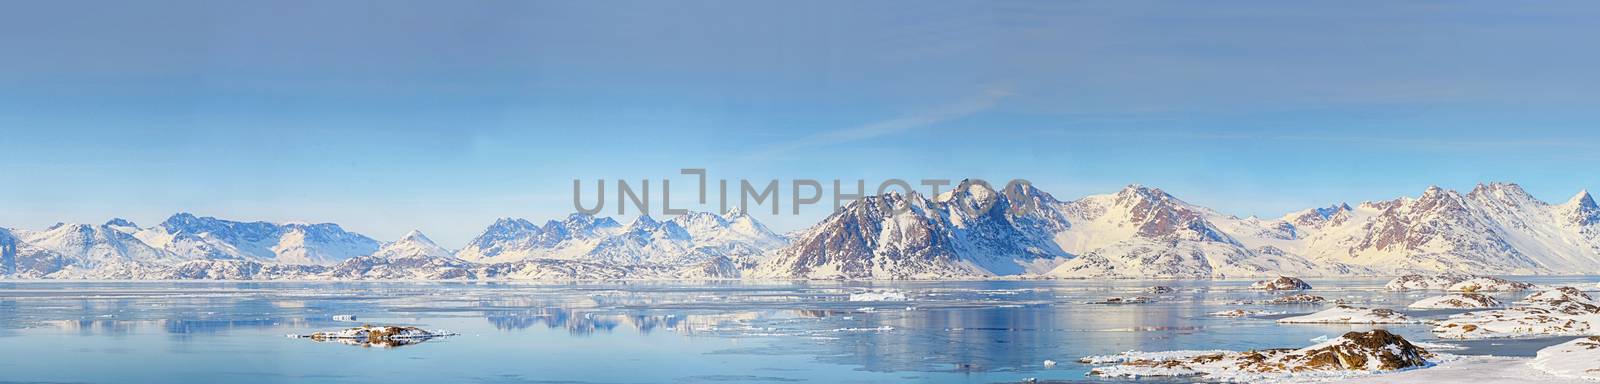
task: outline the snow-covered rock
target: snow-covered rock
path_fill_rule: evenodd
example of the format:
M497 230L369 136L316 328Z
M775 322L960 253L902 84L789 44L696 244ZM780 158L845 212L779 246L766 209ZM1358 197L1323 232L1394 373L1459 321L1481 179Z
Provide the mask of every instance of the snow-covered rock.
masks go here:
M1267 304L1279 305L1298 304L1320 304L1326 301L1324 297L1302 293L1300 294L1296 294L1281 296L1275 298L1267 302Z
M1600 381L1600 337L1592 336L1573 340L1569 342L1541 349L1528 364L1534 368L1557 376L1583 379L1593 381Z
M1145 292L1152 294L1168 294L1176 292L1174 288L1166 286L1154 286L1146 289Z
M359 327L323 332L316 332L304 337L317 341L332 341L355 345L368 346L394 347L413 344L435 338L455 335L453 333L438 331L432 331L410 326L378 326L364 325Z
M1517 301L1518 304L1545 304L1554 303L1575 302L1587 304L1596 304L1592 297L1580 290L1574 287L1556 287L1535 292L1525 297L1521 300Z
M1451 309L1474 308L1492 308L1502 306L1499 301L1486 295L1474 293L1460 293L1458 294L1451 294L1423 299L1409 305L1408 308L1419 309Z
M1535 288L1533 284L1488 276L1483 276L1455 273L1446 273L1435 275L1426 275L1414 274L1397 277L1386 284L1386 289L1393 291L1418 290L1438 290L1468 292L1513 292L1529 290Z
M1299 278L1286 276L1281 276L1275 279L1256 281L1250 287L1250 289L1275 291L1282 290L1307 290L1312 289L1311 285Z
M1450 291L1469 292L1517 292L1530 290L1536 287L1530 283L1513 281L1500 278L1479 276L1453 284L1446 289Z
M1392 291L1421 290L1445 290L1458 283L1474 278L1475 276L1465 274L1451 273L1432 275L1410 274L1397 277L1386 284L1386 289Z
M1086 304L1100 304L1109 305L1132 304L1146 304L1155 302L1155 300L1149 297L1139 296L1135 297L1111 297L1098 301L1089 302Z
M1150 359L1139 353L1127 353L1123 359L1109 359L1101 357L1084 358L1085 363L1098 364L1113 362L1117 365L1093 368L1089 374L1094 376L1124 378L1155 377L1183 377L1204 376L1206 381L1249 382L1290 377L1305 377L1318 374L1334 374L1350 372L1386 372L1428 366L1432 354L1400 337L1383 330L1364 332L1350 332L1331 340L1300 349L1270 349L1242 352L1210 352L1177 354L1170 356L1156 354Z
M1600 331L1600 304L1578 289L1570 287L1561 287L1537 292L1505 309L1472 312L1454 315L1434 323L1433 333L1440 338L1466 339L1505 338L1543 336L1577 336L1592 335Z
M1177 350L1173 351L1157 351L1153 352L1133 351L1122 352L1112 355L1103 355L1082 357L1077 361L1081 363L1098 365L1127 363L1140 361L1157 362L1163 361L1186 360L1202 356L1221 355L1234 352L1226 350Z
M1277 320L1278 323L1292 324L1297 323L1330 324L1403 324L1416 322L1404 314L1391 309L1379 308L1367 308L1341 305L1336 307L1319 312L1301 316L1290 317Z

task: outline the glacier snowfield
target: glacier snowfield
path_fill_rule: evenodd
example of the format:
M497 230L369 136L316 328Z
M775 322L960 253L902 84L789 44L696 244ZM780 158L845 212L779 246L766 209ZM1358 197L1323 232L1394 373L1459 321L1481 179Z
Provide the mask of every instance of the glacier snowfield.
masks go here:
M1250 280L1064 281L862 282L399 283L369 282L168 282L0 281L0 382L147 383L788 383L970 383L1019 382L1033 377L1043 382L1131 382L1084 376L1091 366L1075 362L1082 357L1140 351L1225 349L1238 350L1306 346L1314 339L1374 328L1387 329L1414 341L1462 346L1452 354L1530 356L1538 349L1568 341L1572 337L1474 341L1438 340L1425 324L1351 325L1278 323L1274 320L1331 308L1333 304L1261 305L1286 294L1247 290ZM1418 319L1442 318L1463 310L1416 310L1406 306L1441 292L1384 290L1385 278L1359 279L1309 279L1313 294L1362 306L1395 309ZM416 326L461 334L394 348L364 347L283 337L355 326L363 323ZM1537 284L1578 286L1593 293L1600 277L1521 277ZM1108 305L1087 303L1137 295L1153 297L1154 303ZM1257 317L1222 317L1209 314L1237 309L1266 313ZM1490 294L1505 303L1526 296L1526 292ZM1157 285L1175 288L1171 293L1146 292ZM353 314L355 322L334 319Z

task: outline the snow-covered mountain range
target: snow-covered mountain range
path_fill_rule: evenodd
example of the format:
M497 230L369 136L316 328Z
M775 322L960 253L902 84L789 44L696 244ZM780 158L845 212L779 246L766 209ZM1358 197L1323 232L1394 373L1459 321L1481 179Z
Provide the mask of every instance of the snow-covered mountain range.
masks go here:
M641 215L624 224L610 218L577 214L539 224L516 218L499 219L458 251L451 251L415 231L386 244L331 224L240 222L180 213L150 228L117 218L102 224L59 224L39 231L0 228L0 278L199 279L614 279L618 278L911 279L1014 277L1041 278L1214 278L1288 275L1328 276L1455 272L1486 274L1583 274L1600 268L1600 207L1586 191L1558 204L1542 202L1511 183L1482 184L1465 194L1432 186L1416 197L1307 209L1275 218L1237 217L1185 202L1159 189L1132 185L1114 193L1063 201L1030 186L1016 185L998 191L980 183L963 182L950 191L931 197L915 193L872 196L851 203L810 228L782 237L741 211L720 214L696 212L663 220Z

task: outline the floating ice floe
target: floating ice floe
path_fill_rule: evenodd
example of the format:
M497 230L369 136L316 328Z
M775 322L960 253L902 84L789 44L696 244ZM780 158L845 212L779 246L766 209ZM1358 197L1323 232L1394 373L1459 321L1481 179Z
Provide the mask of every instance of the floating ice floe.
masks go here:
M1540 350L1528 364L1536 369L1558 376L1596 381L1600 381L1600 337L1592 336L1575 340Z
M1079 359L1079 363L1100 365L1107 364L1116 364L1140 361L1166 361L1190 359L1200 356L1225 354L1233 351L1221 350L1176 350L1172 351L1158 351L1152 352L1128 351L1110 355L1087 356Z
M333 321L349 322L353 322L357 321L357 317L354 315L335 315L331 317Z
M1570 287L1560 287L1537 292L1505 309L1472 312L1460 314L1435 322L1432 332L1440 338L1463 339L1506 338L1539 336L1589 336L1600 330L1600 304L1578 289Z
M884 290L880 291L870 291L851 293L848 300L855 302L891 302L908 301L909 299L905 293L897 290Z
M1276 311L1255 310L1233 309L1235 310L1222 311L1209 313L1208 316L1217 317L1235 317L1237 318L1248 317L1280 315L1286 312Z
M1533 284L1509 280L1495 277L1460 274L1442 274L1433 276L1415 275L1407 275L1395 278L1386 284L1386 289L1393 291L1416 290L1439 290L1469 292L1513 292L1529 290L1535 288Z
M1408 308L1421 309L1450 309L1473 308L1491 308L1498 307L1502 305L1499 301L1486 295L1475 293L1457 293L1423 299L1409 305Z
M893 331L895 328L892 326L879 326L881 327L865 328L856 327L848 328L837 328L832 330L832 332L886 332Z
M1463 350L1467 347L1456 344L1432 342L1418 342L1413 342L1414 345L1421 347L1427 350L1436 352L1441 351Z
M338 342L351 345L393 347L414 344L438 337L453 336L457 334L445 331L431 331L409 326L382 326L362 325L364 326L333 331L318 332L298 337L321 341Z
M1269 290L1273 291L1282 290L1307 290L1312 289L1311 285L1299 278L1286 276L1281 276L1276 279L1257 281L1250 286L1251 289L1260 290Z
M1087 304L1105 304L1109 305L1128 304L1143 304L1152 303L1155 301L1149 297L1140 296L1129 298L1116 297L1112 297L1099 301L1088 302Z
M1337 338L1300 349L1270 349L1242 352L1220 351L1184 351L1145 353L1129 352L1110 358L1106 356L1087 357L1080 361L1090 364L1117 364L1110 366L1093 368L1088 374L1092 376L1123 378L1156 377L1184 377L1203 376L1209 381L1249 382L1288 377L1302 377L1319 373L1332 374L1355 372L1382 372L1427 366L1434 355L1396 335L1383 330L1365 332L1349 332Z
M1418 323L1404 314L1391 309L1377 308L1367 308L1341 305L1334 308L1306 315L1279 319L1277 323L1308 323L1331 324L1395 324Z

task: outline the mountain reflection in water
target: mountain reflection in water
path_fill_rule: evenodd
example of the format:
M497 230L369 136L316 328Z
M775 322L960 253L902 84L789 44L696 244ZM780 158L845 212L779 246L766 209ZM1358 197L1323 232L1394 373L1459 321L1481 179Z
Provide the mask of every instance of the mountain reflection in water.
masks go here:
M590 383L707 381L711 378L879 382L1014 382L1031 377L1054 381L1104 381L1083 376L1088 367L1072 362L1080 357L1134 350L1251 349L1302 346L1321 336L1381 327L1418 341L1437 342L1426 325L1278 325L1270 319L1213 317L1209 313L1237 309L1310 313L1320 307L1260 305L1276 294L1245 289L1249 281L979 281L864 283L836 282L713 283L655 282L534 284L450 283L0 282L0 371L11 381L154 382L174 371L203 382L282 382L289 373L298 381L375 382L504 382L516 378ZM345 328L364 323L452 330L461 335L419 343L353 343L360 346L405 348L332 348L282 336ZM1405 309L1404 305L1435 293L1384 291L1385 279L1312 280L1315 294L1366 306ZM1140 295L1153 284L1174 286L1175 292L1156 294L1154 303L1109 306L1084 304L1109 297ZM1463 353L1531 353L1542 341L1510 349L1471 342ZM908 301L848 301L852 293L889 290L904 294ZM387 367L371 376L347 376L334 361ZM598 362L634 368L595 371ZM335 315L354 315L358 323L334 321ZM1528 280L1546 284L1565 282L1554 277ZM1588 277L1569 277L1578 283L1594 284ZM1518 300L1514 294L1495 294L1502 300ZM1046 369L1044 359L1063 362ZM148 380L123 380L131 374Z

